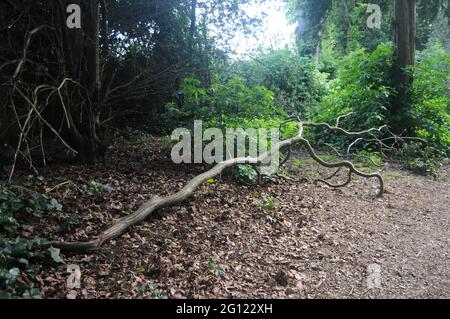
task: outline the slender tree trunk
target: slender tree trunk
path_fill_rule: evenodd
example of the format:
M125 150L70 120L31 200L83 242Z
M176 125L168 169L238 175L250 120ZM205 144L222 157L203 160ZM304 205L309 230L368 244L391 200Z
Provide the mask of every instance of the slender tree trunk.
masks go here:
M416 25L416 0L396 0L395 6L396 26L395 36L396 48L396 61L400 67L404 68L411 65L414 65L415 61L415 47ZM401 74L409 80L412 78L405 73Z
M109 48L108 27L108 16L107 1L105 0L100 0L101 8L101 26L100 30L102 38L102 54L103 58L108 58L109 56Z
M191 59L192 59L193 55L194 37L195 37L196 29L196 16L197 0L192 0L191 9L191 15L190 19L191 21L189 32L188 45L188 52Z
M408 110L411 106L411 88L413 80L412 75L407 68L415 64L416 12L416 0L395 0L395 42L394 63L392 75L394 85L397 92L392 102L391 109L391 124L396 131L411 130L411 119Z
M203 20L202 26L202 30L204 46L203 49L202 56L201 61L202 59L202 69L203 79L206 86L206 87L210 87L212 84L212 77L210 67L210 52L211 48L208 40L206 23Z
M99 5L98 1L83 0L69 0L62 2L61 11L65 14L65 7L69 3L75 3L81 5L82 15L82 25L81 29L67 29L64 24L61 30L62 44L62 61L64 77L69 78L77 82L82 86L78 88L79 94L69 95L67 87L73 83L67 83L64 87L66 96L65 100L69 110L68 115L68 123L67 130L70 137L71 143L78 153L77 160L83 163L94 163L99 160L104 158L105 146L97 135L99 118L100 100L100 57L99 34Z
M100 56L99 33L99 5L97 1L89 1L85 22L85 46L87 71L86 86L89 89L90 101L85 109L85 113L86 117L83 124L84 127L85 143L82 154L84 162L93 163L100 159L101 155L101 150L100 148L101 142L97 135L97 128L100 104Z

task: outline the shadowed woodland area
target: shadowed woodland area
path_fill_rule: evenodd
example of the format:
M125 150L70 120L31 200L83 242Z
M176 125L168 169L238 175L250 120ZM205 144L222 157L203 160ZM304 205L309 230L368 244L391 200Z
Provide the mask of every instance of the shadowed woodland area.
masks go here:
M450 0L397 0L97 0L5 0L0 2L0 299L13 298L369 298L449 298L450 108ZM287 22L297 26L291 42L281 46L269 39L243 54L236 37L258 38L271 14L268 4L285 11ZM208 150L214 161L202 160L191 163L174 161L174 152L183 138L190 146ZM261 137L243 136L244 153L233 147L242 136L226 134L227 129L255 132L269 131L268 142ZM277 169L268 173L263 168L279 159ZM372 269L381 269L379 280L371 281ZM203 137L196 138L196 124L201 120ZM249 149L251 144L263 150L255 156Z

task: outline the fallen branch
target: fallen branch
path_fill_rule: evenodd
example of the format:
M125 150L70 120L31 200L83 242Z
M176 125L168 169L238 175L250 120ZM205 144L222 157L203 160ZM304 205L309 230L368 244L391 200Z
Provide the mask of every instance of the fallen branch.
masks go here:
M258 165L269 160L282 149L289 147L295 144L300 144L306 147L309 154L317 163L328 168L340 168L345 167L349 169L349 181L344 184L346 185L350 182L352 173L367 178L376 178L379 182L379 191L377 196L382 196L384 188L383 178L379 173L369 174L358 171L351 162L345 161L334 163L329 163L321 159L315 152L309 141L303 138L303 132L304 126L320 126L352 136L359 136L379 130L380 129L374 129L363 131L358 133L348 132L340 128L334 127L327 124L318 124L307 122L299 122L299 126L298 135L294 137L280 142L273 146L271 150L263 154L256 158L249 157L229 159L219 163L211 169L191 179L181 190L174 194L164 197L155 196L147 202L142 205L138 210L130 215L120 219L113 225L109 228L101 233L96 239L86 242L52 242L48 244L66 251L76 252L91 251L99 249L106 241L116 238L124 233L132 226L143 221L152 213L159 209L177 204L192 196L195 190L206 181L219 175L227 168L241 164ZM335 185L324 181L329 187L341 187L345 185Z

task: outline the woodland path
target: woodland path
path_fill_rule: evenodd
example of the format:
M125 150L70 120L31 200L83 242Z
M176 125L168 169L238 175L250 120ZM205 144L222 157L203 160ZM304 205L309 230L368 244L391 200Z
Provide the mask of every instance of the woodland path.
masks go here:
M97 254L66 256L66 262L80 265L82 273L82 288L77 291L77 298L146 298L157 297L180 298L261 298L450 298L450 178L450 167L444 167L438 181L390 166L385 168L386 194L381 198L375 198L376 185L374 181L357 178L346 188L334 189L310 183L316 174L327 171L304 159L299 167L291 166L289 176L297 181L284 179L256 186L242 186L225 177L214 184L204 184L193 198L181 205L164 209L142 224L133 227L129 233L108 243ZM86 239L108 225L115 219L130 213L141 203L156 193L165 194L178 190L188 179L202 171L204 167L176 166L171 163L164 148L130 146L130 149L116 148L107 167L63 166L49 169L43 176L65 176L78 185L92 177L99 182L112 184L113 190L99 201L80 193L69 186L54 193L62 202L68 215L75 213L82 217L80 223L61 230L61 221L45 225L47 232L60 233L60 239ZM65 266L44 270L38 277L41 292L48 298L63 297L67 294ZM368 289L367 284L367 267L374 263L381 267L381 288ZM263 207L268 198L277 198L273 207Z

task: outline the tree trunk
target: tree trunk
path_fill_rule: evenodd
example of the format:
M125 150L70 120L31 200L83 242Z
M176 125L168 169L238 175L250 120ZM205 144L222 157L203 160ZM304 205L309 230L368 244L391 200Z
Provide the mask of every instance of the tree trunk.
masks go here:
M83 152L83 161L89 163L93 163L99 159L100 155L100 151L99 147L101 143L97 135L97 125L99 113L99 106L100 101L99 97L100 89L100 62L99 29L99 6L97 1L89 1L89 6L88 13L85 20L85 45L87 73L86 84L85 86L89 89L89 93L91 102L86 107L85 115L87 116L83 124L84 128L85 146Z
M411 65L415 65L415 48L416 26L416 0L396 0L395 7L396 26L395 33L395 42L396 46L395 57L395 61L399 68L404 69ZM406 72L401 72L399 75L403 78L403 83L410 84L412 81L412 77Z
M393 82L397 92L393 100L391 107L391 116L392 114L391 124L396 131L411 130L411 119L408 112L411 105L411 88L413 80L412 75L407 68L415 64L416 13L416 0L395 0L395 47L393 73Z
M70 0L69 3L76 3L81 6L82 14L82 29L72 29L62 28L62 44L64 76L73 80L80 84L79 94L69 95L67 87L69 83L65 85L65 100L69 109L67 130L70 137L71 143L77 152L77 160L82 163L94 163L99 160L104 158L104 153L106 148L100 139L97 134L100 104L100 57L99 34L99 4L97 1L81 0L76 1ZM64 13L67 3L63 2L61 9Z
M108 58L110 54L109 50L108 25L108 13L107 4L106 0L102 0L100 1L101 7L101 26L102 46L102 55L104 59Z
M193 56L194 36L195 38L196 28L196 16L197 0L192 0L191 9L191 16L190 18L191 22L189 31L188 46L188 50L189 56L192 61Z
M203 21L202 26L202 33L204 45L203 50L201 57L202 65L202 72L204 84L209 88L212 84L212 77L210 67L210 55L211 49L208 38L208 34L207 27L205 21Z

